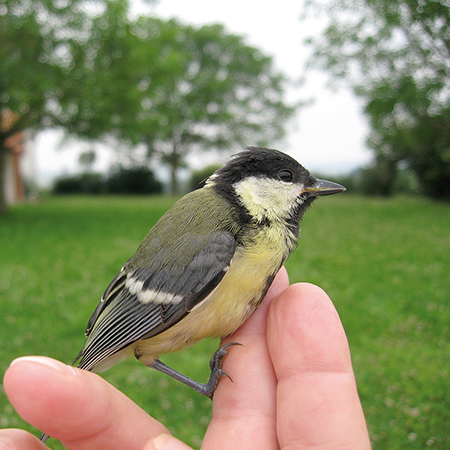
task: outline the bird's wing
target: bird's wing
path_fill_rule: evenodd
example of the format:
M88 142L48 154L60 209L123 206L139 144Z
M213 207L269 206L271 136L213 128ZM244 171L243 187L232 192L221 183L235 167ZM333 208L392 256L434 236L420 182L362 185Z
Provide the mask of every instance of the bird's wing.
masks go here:
M132 259L119 273L108 287L100 303L90 319L87 330L88 340L80 355L79 367L90 370L102 361L135 341L152 337L166 330L178 322L211 293L227 272L236 248L236 240L232 233L223 230L210 233L207 237L195 238L188 236L170 249L159 246L157 242L150 241L146 247L151 249L151 256L147 253L145 257L149 263L143 268L133 268ZM189 245L191 255L193 246L197 248L189 262L185 260L183 245Z

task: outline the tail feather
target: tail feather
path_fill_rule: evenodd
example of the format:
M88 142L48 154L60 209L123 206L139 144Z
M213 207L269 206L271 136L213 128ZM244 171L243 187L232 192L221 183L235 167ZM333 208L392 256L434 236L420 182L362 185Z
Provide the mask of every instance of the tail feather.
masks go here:
M42 433L40 437L40 441L44 443L46 443L50 437L50 436L44 433Z

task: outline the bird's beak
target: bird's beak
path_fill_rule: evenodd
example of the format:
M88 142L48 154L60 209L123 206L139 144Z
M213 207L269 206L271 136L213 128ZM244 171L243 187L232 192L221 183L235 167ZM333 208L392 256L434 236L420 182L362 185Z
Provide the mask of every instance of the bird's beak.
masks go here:
M313 196L322 196L329 195L341 192L346 191L345 187L337 183L321 179L317 179L316 183L313 185L305 188L304 192L309 193Z

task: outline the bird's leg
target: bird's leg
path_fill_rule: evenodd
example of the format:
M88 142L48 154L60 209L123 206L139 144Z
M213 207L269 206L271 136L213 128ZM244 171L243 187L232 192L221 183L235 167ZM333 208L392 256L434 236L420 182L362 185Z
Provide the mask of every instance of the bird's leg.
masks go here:
M232 380L228 373L222 369L222 360L227 353L230 346L243 344L232 342L221 347L214 353L210 361L210 366L211 372L210 377L207 383L203 384L192 379L169 367L158 359L155 360L148 366L162 372L183 383L195 390L197 392L207 397L212 398L217 387L220 377L227 376L232 382Z

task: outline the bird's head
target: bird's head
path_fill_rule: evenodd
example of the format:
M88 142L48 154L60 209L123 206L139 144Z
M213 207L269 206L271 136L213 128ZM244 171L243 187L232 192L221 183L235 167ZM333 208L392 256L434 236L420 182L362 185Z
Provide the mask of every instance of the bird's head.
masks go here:
M247 216L258 222L271 221L295 221L299 222L305 210L316 197L345 191L344 187L336 183L316 178L293 158L277 150L258 147L250 147L244 151L237 154L223 167L214 173L207 184L213 184L224 197L240 208L244 208Z

